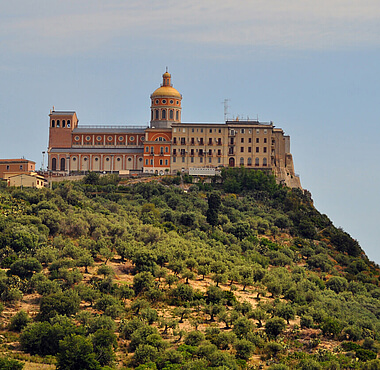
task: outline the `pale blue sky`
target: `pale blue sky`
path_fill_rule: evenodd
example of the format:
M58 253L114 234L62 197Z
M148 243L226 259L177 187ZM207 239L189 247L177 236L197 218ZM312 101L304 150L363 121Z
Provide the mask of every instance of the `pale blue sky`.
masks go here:
M266 121L271 120L291 136L291 144L296 170L304 187L311 191L317 208L357 239L370 258L380 263L379 241L380 199L377 187L380 181L380 173L377 153L379 136L380 5L379 0L191 0L174 1L88 0L74 1L34 0L0 3L0 158L25 157L34 160L40 168L48 137L48 114L53 105L59 110L76 110L81 124L147 124L149 119L149 96L159 85L166 65L172 74L174 86L183 94L183 122L221 122L223 118L223 99L229 99L229 116L254 117Z

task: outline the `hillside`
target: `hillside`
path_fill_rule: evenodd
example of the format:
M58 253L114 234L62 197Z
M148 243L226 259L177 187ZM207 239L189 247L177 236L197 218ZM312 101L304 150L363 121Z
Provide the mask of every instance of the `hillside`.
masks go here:
M222 182L193 184L190 176L156 178L151 182L123 183L114 175L100 177L92 172L81 182L56 183L54 190L0 188L0 297L1 301L0 368L11 369L267 369L379 369L380 311L379 266L369 260L358 243L343 230L335 227L329 218L315 210L310 193L277 185L274 178L259 171L229 169L222 172Z

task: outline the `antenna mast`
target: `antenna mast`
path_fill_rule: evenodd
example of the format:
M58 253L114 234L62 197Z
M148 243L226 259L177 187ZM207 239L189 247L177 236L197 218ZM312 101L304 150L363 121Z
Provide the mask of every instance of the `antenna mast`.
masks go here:
M229 99L224 99L224 103L223 101L224 107L224 122L226 122L228 117L228 113L229 115L228 110L229 107L228 102L231 100Z

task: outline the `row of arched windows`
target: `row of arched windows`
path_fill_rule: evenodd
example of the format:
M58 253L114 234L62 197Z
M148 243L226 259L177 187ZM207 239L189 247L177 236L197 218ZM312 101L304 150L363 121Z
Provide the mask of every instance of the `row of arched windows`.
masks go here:
M51 162L51 170L53 171L57 171L57 170L61 171L65 171L66 169L66 159L64 158L60 158L62 159L58 160L54 157ZM117 156L116 161L117 162L121 162L122 158ZM87 157L83 157L83 161L86 162L90 159ZM73 157L71 161L76 162L77 161L77 157ZM127 160L128 162L132 162L132 157L128 157ZM99 161L99 157L95 157L94 159L96 163L97 162ZM110 162L110 159L111 158L107 157L105 158L106 162ZM143 162L141 157L137 160L139 160L139 162ZM58 163L60 163L60 167L58 169L57 166Z
M69 120L61 120L63 121L57 120L52 120L51 123L51 127L55 127L59 128L62 124L62 128L66 128L64 127L70 128L71 126L71 121Z
M158 110L160 109L156 109L153 111L152 109L151 116L151 120L157 120L161 119L164 120L168 119L170 120L174 120L174 113L175 115L175 120L178 121L179 121L180 117L180 113L179 110L175 110L171 109L170 110L164 109ZM160 113L161 111L161 115Z

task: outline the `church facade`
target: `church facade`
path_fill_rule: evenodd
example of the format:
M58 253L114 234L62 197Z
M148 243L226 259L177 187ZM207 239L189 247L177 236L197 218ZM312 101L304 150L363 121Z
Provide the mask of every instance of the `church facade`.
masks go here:
M170 73L165 71L162 83L150 96L150 126L114 126L80 125L75 111L50 111L49 118L48 170L54 175L60 175L90 172L117 173L173 174L202 168L217 169L225 167L243 167L272 171L276 176L277 180L291 187L301 187L299 177L295 174L292 156L290 152L290 137L284 134L283 130L274 126L273 122L261 122L253 120L235 120L222 123L181 123L181 109L182 95L172 86Z

